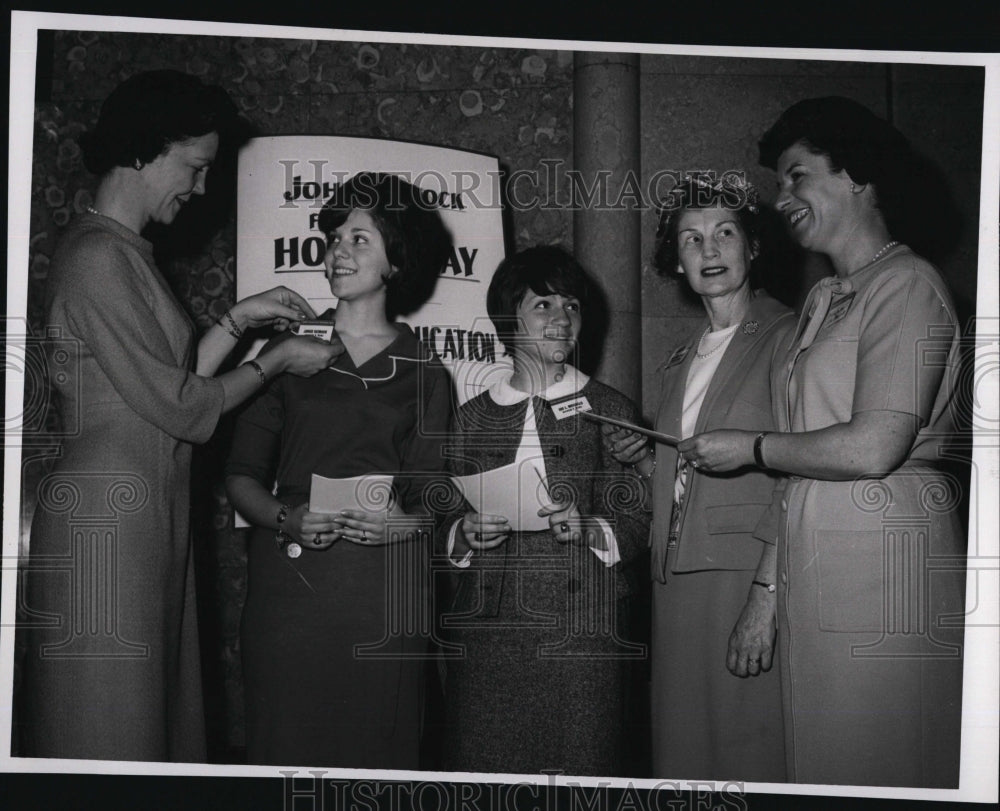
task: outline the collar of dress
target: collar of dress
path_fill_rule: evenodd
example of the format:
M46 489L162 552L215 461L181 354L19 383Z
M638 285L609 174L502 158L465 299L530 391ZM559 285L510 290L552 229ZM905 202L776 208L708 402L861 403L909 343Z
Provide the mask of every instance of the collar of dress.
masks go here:
M536 395L541 398L548 401L559 399L577 393L586 385L590 377L568 364L565 368L565 375L562 379ZM501 376L492 383L488 390L490 396L497 405L506 406L514 405L528 399L530 394L514 388L510 385L510 380L513 375L513 367L504 370Z

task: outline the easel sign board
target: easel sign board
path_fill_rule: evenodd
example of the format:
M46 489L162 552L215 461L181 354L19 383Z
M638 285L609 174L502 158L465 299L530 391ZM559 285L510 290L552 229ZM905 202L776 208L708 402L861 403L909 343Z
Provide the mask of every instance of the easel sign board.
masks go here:
M325 238L317 226L319 212L336 185L363 171L394 173L421 189L423 202L439 211L454 240L452 254L429 301L417 311L402 318L438 354L454 376L460 403L481 392L494 362L504 354L486 312L486 289L504 253L499 164L495 156L435 146L383 139L334 136L275 136L252 138L240 152L238 170L236 298L240 299L282 284L303 295L318 313L337 306L324 274Z

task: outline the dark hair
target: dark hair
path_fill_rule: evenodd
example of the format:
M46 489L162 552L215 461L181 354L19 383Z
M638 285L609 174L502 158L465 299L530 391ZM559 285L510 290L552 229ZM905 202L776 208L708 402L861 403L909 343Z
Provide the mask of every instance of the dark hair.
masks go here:
M712 183L699 176L686 178L676 185L660 203L653 264L660 276L676 278L679 274L678 225L681 214L687 209L724 208L734 212L747 241L759 256L762 249L763 226L759 196L754 186L743 179L743 173L726 173L719 181ZM751 287L758 288L758 264L755 258L751 263L750 272Z
M173 144L216 131L223 140L239 128L239 116L235 105L225 90L218 86L205 84L195 76L172 70L158 70L139 73L122 82L103 102L96 125L78 138L86 168L94 174L103 175L116 166L132 166L137 159L144 164L153 161Z
M516 310L529 289L539 296L555 294L575 298L580 302L582 315L587 312L587 308L597 297L594 285L578 262L565 250L557 246L536 246L521 251L503 260L495 272L487 292L487 312L502 343L509 355L515 345L513 339L521 331Z
M452 240L438 210L426 201L419 188L393 174L362 172L337 185L319 213L318 227L328 238L347 218L354 209L364 210L372 217L384 241L387 259L398 272L386 279L386 308L389 319L415 311L428 300L451 254Z
M860 103L844 97L832 96L803 100L788 108L759 141L760 165L776 170L778 159L785 150L799 142L812 153L827 156L833 172L844 170L855 183L873 185L877 204L891 233L897 238L904 239L911 218L912 206L923 197L913 185L917 173L916 160L909 142L897 129Z

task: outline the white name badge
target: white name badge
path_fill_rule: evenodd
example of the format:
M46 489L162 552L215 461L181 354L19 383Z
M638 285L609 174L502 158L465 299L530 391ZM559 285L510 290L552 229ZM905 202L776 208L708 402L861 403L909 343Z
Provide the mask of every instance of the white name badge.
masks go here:
M581 412L587 412L592 410L590 404L585 396L580 396L574 398L551 403L552 409L557 419L561 420Z
M334 330L334 325L330 323L306 322L302 322L292 325L293 332L300 336L314 337L329 342L332 338Z

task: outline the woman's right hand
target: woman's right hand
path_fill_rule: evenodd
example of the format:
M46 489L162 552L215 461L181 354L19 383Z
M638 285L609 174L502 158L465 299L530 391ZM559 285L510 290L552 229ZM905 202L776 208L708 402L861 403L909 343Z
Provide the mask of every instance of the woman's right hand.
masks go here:
M464 515L460 528L461 541L470 548L477 551L489 550L495 548L504 542L512 531L506 517L497 515L481 514L471 510Z
M258 362L266 359L269 366L272 361L269 377L281 372L286 372L303 377L309 377L332 365L345 350L343 343L335 332L329 342L311 336L293 336L281 342L257 358Z
M255 328L271 326L279 330L287 329L289 325L307 318L315 318L316 314L306 299L294 291L284 286L279 286L238 301L230 310L230 314L240 327Z
M324 550L328 548L341 538L343 526L334 520L338 514L310 512L308 504L302 504L290 510L287 517L281 526L282 530L294 540L304 547L316 550Z

